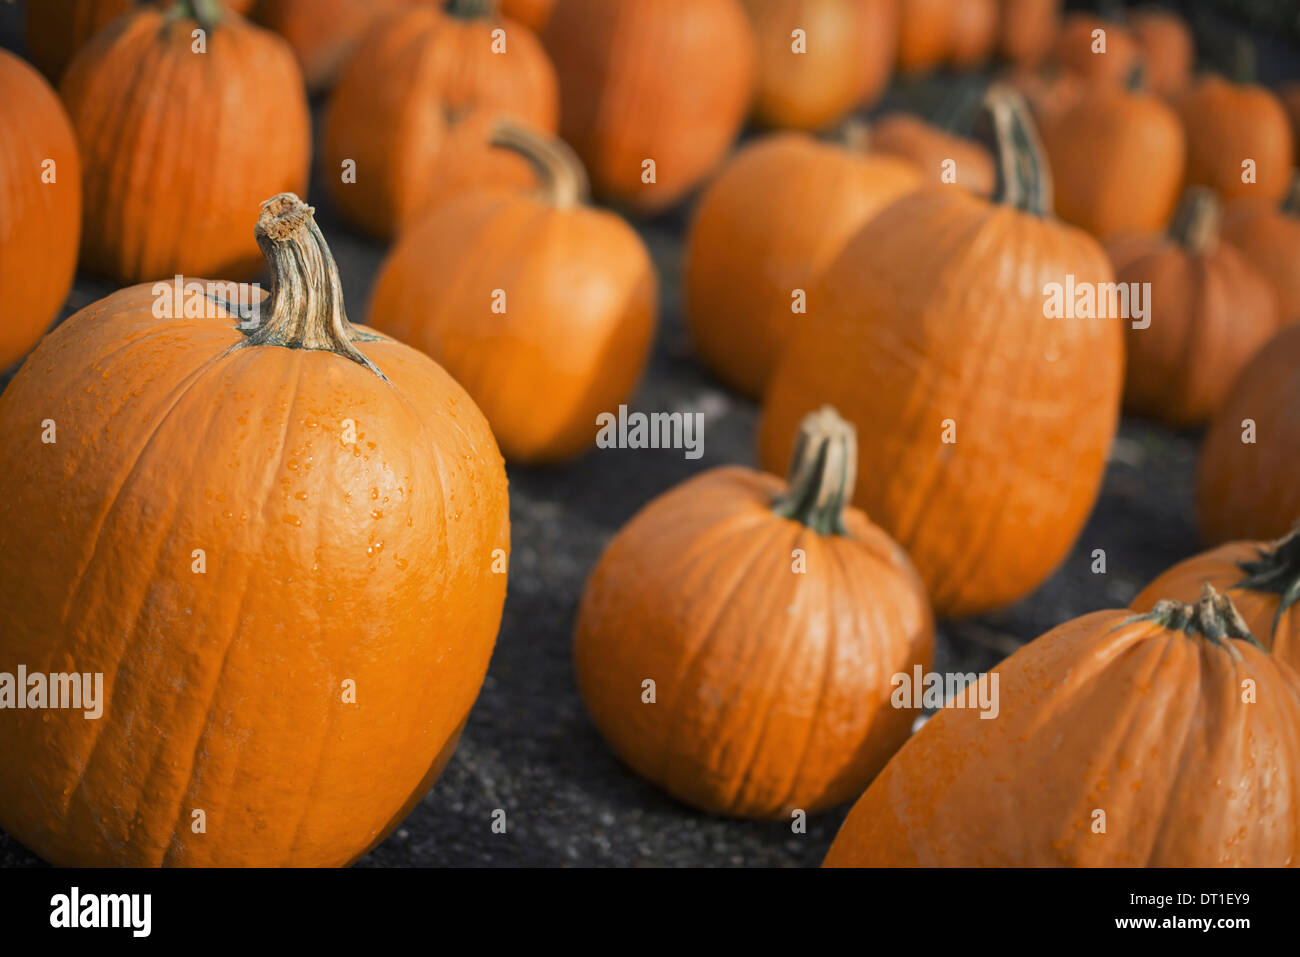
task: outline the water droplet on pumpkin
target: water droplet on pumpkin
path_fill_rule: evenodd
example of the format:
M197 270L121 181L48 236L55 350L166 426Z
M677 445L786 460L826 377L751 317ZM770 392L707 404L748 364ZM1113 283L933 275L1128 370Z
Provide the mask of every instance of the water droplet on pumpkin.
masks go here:
M372 509L370 514L372 518L377 520L382 518L384 513L381 509Z
M283 521L288 524L299 527L301 526L301 519L295 515L285 515Z
M308 493L304 491L300 491L295 493L294 497L299 500L306 500L308 497Z

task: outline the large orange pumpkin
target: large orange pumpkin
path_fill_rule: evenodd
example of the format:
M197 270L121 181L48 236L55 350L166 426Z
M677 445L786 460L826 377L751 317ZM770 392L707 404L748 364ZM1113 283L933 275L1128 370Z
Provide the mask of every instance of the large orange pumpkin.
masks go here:
M309 90L318 91L331 87L343 65L360 42L365 32L384 16L398 9L411 0L260 0L255 11L256 21L284 37L295 51Z
M896 708L891 701L895 675L929 670L933 645L932 619L919 581L902 549L858 510L848 506L857 456L852 429L829 409L805 419L788 483L741 466L706 471L650 502L612 540L590 577L579 610L573 647L578 685L593 719L614 750L632 769L685 802L712 812L743 817L788 817L796 808L810 813L842 803L860 791L906 738L917 712L910 700Z
M654 213L675 204L722 160L737 135L750 108L756 77L756 52L752 28L738 0L558 0L544 35L560 78L563 136L576 150L586 166L597 194L637 212Z
M81 172L74 134L58 97L37 72L9 52L0 50L0 299L0 371L30 350L58 313L68 293L76 266L81 218Z
M1036 67L1049 55L1060 28L1062 0L1001 0L997 46L998 51L1002 57L1021 67Z
M1225 199L1247 197L1270 203L1280 201L1289 188L1294 152L1289 121L1285 110L1274 94L1265 87L1251 84L1241 84L1210 74L1202 77L1177 102L1187 135L1186 183L1211 187Z
M948 183L947 175L950 170L953 183L985 198L993 193L996 176L996 168L990 152L980 143L949 132L915 115L895 111L880 117L868 131L868 141L871 149L908 160L920 170L926 184Z
M1300 515L1300 412L1300 325L1290 325L1265 345L1236 379L1235 385L1210 424L1201 453L1198 476L1197 503L1202 532L1210 542L1275 539L1285 535Z
M305 190L310 162L310 119L300 71L284 40L233 15L196 19L142 5L99 32L71 63L59 88L77 135L82 157L84 210L81 253L84 267L124 283L171 277L178 274L248 276L261 267L261 255L245 224L248 210L266 196L286 190ZM204 52L199 52L192 32L205 27ZM166 77L165 95L160 95L159 77Z
M1300 322L1300 173L1294 179L1286 201L1279 208L1267 203L1242 200L1225 209L1222 231L1223 239L1241 251L1252 265L1266 276L1278 297L1280 319L1285 323Z
M833 405L857 426L864 457L855 501L908 550L940 615L962 616L1015 601L1039 584L1068 552L1095 500L1117 422L1123 367L1122 333L1117 319L1046 318L1047 283L1109 283L1112 271L1103 251L1088 234L1050 219L1050 178L1022 98L996 86L985 100L997 127L1000 156L1000 193L992 203L952 186L936 186L901 198L880 213L849 242L812 294L818 306L792 336L765 394L760 431L760 461L769 472L786 463L801 416L825 402Z
M898 158L815 140L801 133L783 133L760 139L742 149L706 189L698 205L688 237L684 281L686 315L695 345L707 365L728 385L750 396L760 395L791 330L819 306L806 300L816 280L856 231L889 202L919 187L923 177L913 165Z
M1066 16L1054 44L1053 61L1062 68L1096 85L1121 85L1128 81L1140 60L1140 52L1136 41L1130 31L1122 24L1082 12L1073 12Z
M758 85L754 109L758 120L768 126L812 130L835 122L855 107L871 105L883 91L892 70L897 42L897 8L895 0L742 0L754 24L758 54ZM802 31L802 37L796 41L795 32Z
M507 491L503 463L485 419L455 381L421 353L346 321L337 270L308 207L286 194L267 201L256 229L272 274L272 294L247 323L222 304L252 287L198 288L181 301L165 296L172 283L128 287L76 314L45 339L0 398L0 609L0 671L102 673L102 717L87 720L82 709L6 710L0 729L0 826L54 865L339 866L355 859L391 831L429 786L452 749L486 672L504 600L509 539Z
M1120 609L1095 612L1059 626L1020 650L989 672L999 677L1000 715L994 721L969 708L944 707L899 751L853 808L827 854L825 866L1152 866L1295 866L1300 850L1300 676L1259 646L1229 600L1211 591L1194 605L1162 600L1147 616Z

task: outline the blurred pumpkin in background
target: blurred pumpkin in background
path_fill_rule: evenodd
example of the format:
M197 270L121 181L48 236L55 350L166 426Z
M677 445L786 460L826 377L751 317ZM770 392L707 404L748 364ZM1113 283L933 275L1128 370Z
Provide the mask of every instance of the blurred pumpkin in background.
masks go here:
M959 69L972 69L983 65L993 53L997 38L999 23L999 0L962 0L954 5L949 30L948 64Z
M1186 183L1211 187L1225 200L1247 197L1271 204L1280 201L1289 188L1294 156L1290 124L1285 110L1271 90L1252 83L1238 83L1217 75L1206 74L1176 101L1187 135Z
M1052 58L1057 65L1093 84L1123 85L1130 78L1141 57L1137 43L1129 29L1121 23L1082 12L1072 12L1065 17L1060 31L1055 40Z
M360 42L365 32L381 18L414 0L259 0L254 12L256 21L283 36L294 50L302 69L308 88L314 92L328 89L333 83L346 60Z
M1157 7L1137 9L1129 14L1126 22L1139 47L1146 87L1154 94L1167 98L1174 98L1183 93L1190 85L1196 57L1194 37L1186 21L1174 11Z
M501 11L505 16L524 24L534 31L539 33L545 28L556 0L501 0Z
M900 19L897 64L899 71L905 74L919 74L928 72L942 65L950 54L953 23L957 16L957 7L966 0L899 0Z
M1050 54L1060 28L1062 0L1001 0L999 7L997 50L1002 57L1017 66L1031 68L1039 66Z
M948 184L947 174L951 173L955 184L979 196L990 196L994 190L996 171L993 159L987 148L978 142L949 132L913 114L897 112L886 114L877 119L865 133L871 150L905 159L921 170L923 185Z
M1300 322L1300 172L1293 179L1286 201L1278 208L1267 202L1242 200L1232 204L1225 210L1222 231L1223 238L1242 252L1253 266L1266 276L1278 297L1280 319L1284 323Z

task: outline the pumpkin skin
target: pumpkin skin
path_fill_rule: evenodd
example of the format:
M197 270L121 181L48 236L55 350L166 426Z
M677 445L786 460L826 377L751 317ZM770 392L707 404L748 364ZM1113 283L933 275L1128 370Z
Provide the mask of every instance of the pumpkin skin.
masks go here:
M793 312L794 289L812 290L817 278L859 228L891 201L921 186L921 172L904 160L818 141L799 133L775 134L745 146L709 185L698 204L687 242L684 282L686 314L692 338L702 359L723 382L746 395L759 397L792 328L807 318Z
M1036 67L1046 59L1052 49L1061 25L1062 11L1062 0L1001 0L997 47L999 55L1020 67Z
M811 813L842 803L864 786L908 735L916 710L891 707L891 676L930 668L934 628L923 590L903 550L856 508L845 508L856 454L848 427L829 410L811 418L790 482L737 466L705 471L648 503L610 542L587 582L575 628L574 661L578 685L593 720L616 754L633 770L688 804L718 814L751 818L788 817L795 807ZM642 703L643 681L655 680L657 704ZM805 572L791 570L798 551L805 556Z
M990 57L997 39L999 20L998 0L963 0L954 5L949 26L949 48L948 61L954 67L966 69L978 67Z
M835 122L856 107L870 106L878 99L888 81L896 53L898 18L895 0L743 0L757 37L758 75L755 114L759 122L771 127L816 130ZM792 31L803 28L806 35L806 50L800 54L792 51Z
M1177 103L1187 136L1186 183L1211 187L1225 200L1247 197L1270 203L1279 202L1288 190L1294 156L1289 123L1284 108L1269 90L1261 86L1233 83L1216 75L1205 75ZM1256 183L1242 183L1242 162L1248 158L1255 160Z
M951 50L952 24L957 15L957 6L966 0L900 0L899 40L897 63L899 71L908 74L921 74L931 71L945 62Z
M1169 601L1151 616L1137 617L1128 609L1099 611L1065 623L1032 642L998 665L1000 708L998 720L983 720L976 709L944 707L909 740L852 809L824 861L829 866L1293 866L1300 855L1300 735L1300 677L1252 641L1234 637L1245 632L1235 611L1217 594L1222 613ZM1256 701L1242 702L1242 680L1256 682ZM1106 812L1106 835L1092 833L1096 809Z
M941 184L945 163L950 159L955 162L956 184L979 196L992 195L996 177L995 165L989 151L978 142L952 134L916 116L905 113L891 113L879 118L870 130L870 145L873 150L905 159L920 169L926 184Z
M1232 540L1265 540L1283 537L1300 515L1300 484L1294 480L1300 469L1300 383L1300 326L1292 324L1263 347L1241 373L1207 431L1199 463L1197 489L1197 505L1202 533L1211 544ZM1255 426L1255 443L1242 442L1247 418Z
M1293 147L1300 148L1300 82L1289 82L1278 85L1277 94L1288 116L1292 131Z
M1130 607L1137 612L1150 612L1163 594L1181 601L1193 601L1208 584L1231 599L1249 629L1277 660L1287 662L1293 669L1300 669L1300 609L1296 604L1300 597L1300 534L1293 532L1285 538L1274 542L1232 542L1178 563L1160 575L1133 600Z
M1240 200L1225 210L1222 232L1223 239L1242 252L1251 264L1267 277L1278 298L1280 319L1286 324L1300 322L1300 269L1295 268L1300 259L1300 178L1296 178L1287 202L1280 208L1274 208L1269 204Z
M256 21L285 38L295 52L309 90L316 92L332 86L346 60L356 48L365 32L384 16L400 8L411 0L259 0L255 13Z
M581 166L575 158L520 126L504 125L498 130L498 142L512 144L545 170L543 196L498 190L474 191L447 203L404 234L381 269L369 313L369 324L429 354L462 384L484 412L507 460L525 463L553 462L570 458L593 444L598 416L628 400L642 372L653 335L657 306L657 280L649 255L637 234L618 216L582 203ZM505 293L505 313L494 312L494 290Z
M397 825L447 758L485 674L504 602L506 574L492 574L493 558L509 555L509 517L504 466L485 419L453 379L417 351L346 322L337 271L308 209L290 195L267 200L258 230L274 275L260 328L246 337L234 316L212 302L213 318L155 318L151 285L126 288L76 314L46 338L0 398L4 501L0 508L0 604L6 611L0 663L104 673L104 714L95 722L72 710L11 711L0 724L0 826L55 865L338 866L357 858ZM44 446L30 415L32 408L52 410L58 442ZM203 808L212 827L200 838L189 834L190 808ZM347 704L340 689L354 679L358 703ZM205 574L195 574L196 548L206 554Z
M59 312L71 286L76 265L81 221L81 171L74 133L57 95L33 68L6 51L0 50L0 291L5 305L0 318L0 370L15 362L33 346ZM54 182L44 182L47 160L53 160Z
M749 110L757 73L756 45L749 22L737 0L624 0L616 5L605 0L558 0L543 37L559 72L562 103L562 133L584 162L597 195L637 213L655 213L672 206L719 164L736 137ZM643 182L643 162L654 159L656 183Z
M1075 105L1055 115L1049 111L1041 124L1042 137L1051 165L1058 216L1104 240L1118 234L1159 231L1167 225L1177 203L1182 188L1185 137L1177 114L1159 99L1138 91L1106 87L1090 89Z
M1206 421L1226 398L1237 375L1279 327L1276 297L1265 278L1234 248L1218 240L1219 204L1209 190L1201 188L1188 191L1167 237L1152 237L1145 247L1135 242L1114 256L1120 283L1150 283L1148 328L1134 328L1132 322L1124 322L1128 359L1124 401L1125 410L1174 426L1192 426Z
M1093 85L1122 85L1129 79L1140 59L1140 52L1133 35L1121 24L1085 13L1076 12L1066 15L1054 45L1053 59L1061 68L1078 76ZM1104 52L1093 52L1093 30L1105 30L1106 47Z
M1006 193L994 204L952 187L935 187L904 196L870 220L829 267L813 294L818 305L792 335L765 394L759 432L760 461L768 471L786 461L799 418L822 402L832 404L854 423L871 460L861 464L855 502L908 550L940 616L965 616L1014 601L1042 582L1067 552L1092 508L1117 422L1123 365L1122 332L1114 320L1051 320L1044 318L1044 285L1073 274L1077 281L1109 282L1113 273L1100 246L1083 232L1043 217L1050 206L1050 185L1023 100L1006 88L993 87L986 101L998 122ZM947 419L959 430L956 443L944 443Z
M1160 96L1173 99L1187 90L1190 84L1195 63L1195 43L1190 29L1185 19L1173 11L1161 8L1139 9L1128 16L1127 23L1140 49L1146 86L1152 92Z
M290 49L282 39L233 15L211 24L141 6L98 33L70 64L59 89L77 134L82 159L84 211L81 247L82 267L125 284L183 274L247 277L261 268L262 258L247 228L247 215L265 196L288 190L305 191L310 161L310 118L300 72ZM207 23L207 53L193 53L191 31ZM148 96L162 75L168 77L166 96Z
M524 24L534 31L539 33L545 28L556 0L501 0L501 11L505 16Z

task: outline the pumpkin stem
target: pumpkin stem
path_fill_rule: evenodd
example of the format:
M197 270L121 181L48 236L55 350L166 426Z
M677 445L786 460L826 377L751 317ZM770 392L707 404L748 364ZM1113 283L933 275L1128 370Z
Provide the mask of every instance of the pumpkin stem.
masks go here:
M171 11L172 17L177 19L186 18L194 20L205 30L210 30L224 18L226 12L221 0L177 0Z
M1234 82L1244 85L1254 84L1258 78L1258 64L1255 46L1250 37L1247 33L1243 32L1235 35L1233 42L1231 75Z
M1125 81L1126 89L1132 93L1138 93L1145 92L1147 88L1147 72L1145 64L1141 58L1136 58Z
M1201 186L1192 186L1187 189L1170 224L1168 232L1169 237L1194 255L1203 255L1211 251L1218 243L1221 219L1221 207L1217 197L1211 189Z
M254 231L258 244L266 258L271 278L268 319L236 347L279 346L288 348L329 351L363 365L382 378L387 378L352 342L372 338L359 333L347 320L337 265L313 216L314 210L292 193L281 193L265 201Z
M802 420L793 453L786 491L773 501L773 511L780 516L796 520L822 535L847 535L844 519L845 508L852 498L855 485L857 464L856 431L853 425L842 417L828 404Z
M468 20L481 19L497 19L499 15L499 0L449 0L445 8L446 12L455 17Z
M997 186L994 195L995 202L1042 217L1049 215L1053 207L1052 183L1043 148L1026 102L1016 90L1002 83L993 83L985 94L976 128L976 137L991 147L996 158Z
M504 148L519 154L531 164L541 181L538 192L543 201L561 209L587 202L589 194L589 185L584 167L574 151L561 139L548 137L509 119L501 118L496 121L489 141L491 146Z
M844 149L855 154L866 154L870 151L871 141L871 128L869 123L859 117L851 116L843 120L832 136L832 141Z
M1245 641L1267 651L1253 635L1242 617L1227 595L1221 595L1206 581L1200 600L1192 604L1168 599L1159 601L1150 613L1136 617L1152 620L1166 629L1200 635L1214 644L1222 646L1235 656L1241 655L1226 639L1235 639Z
M1274 631L1282 615L1300 600L1300 525L1294 531L1268 547L1259 549L1257 559L1240 563L1239 567L1248 576L1235 587L1274 594L1279 595L1279 604L1274 623Z

